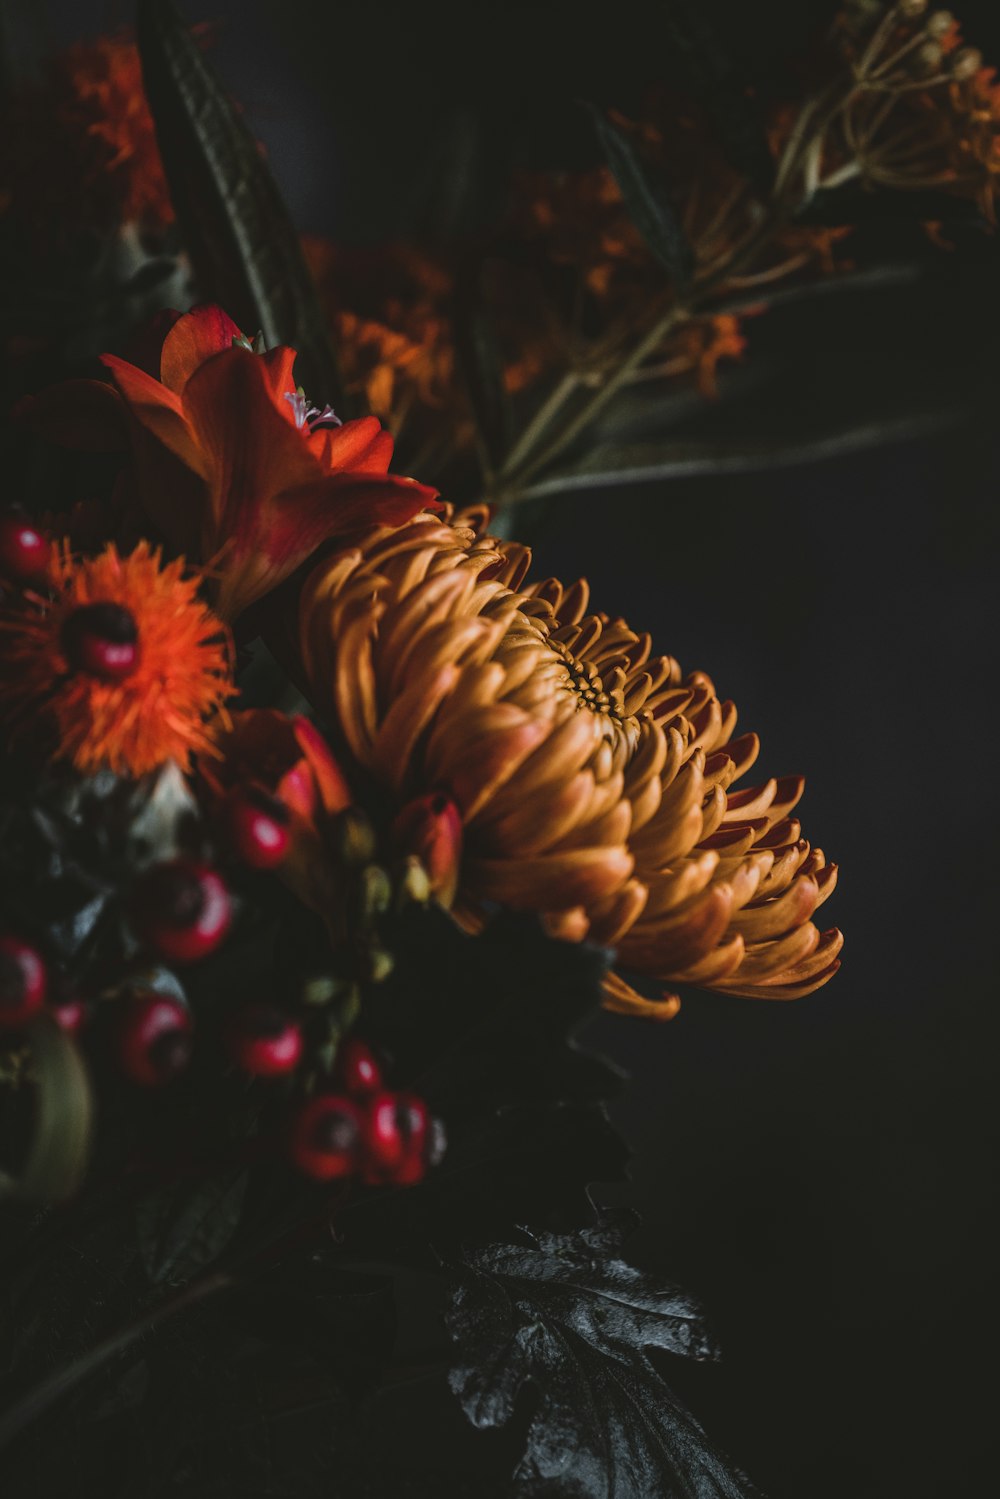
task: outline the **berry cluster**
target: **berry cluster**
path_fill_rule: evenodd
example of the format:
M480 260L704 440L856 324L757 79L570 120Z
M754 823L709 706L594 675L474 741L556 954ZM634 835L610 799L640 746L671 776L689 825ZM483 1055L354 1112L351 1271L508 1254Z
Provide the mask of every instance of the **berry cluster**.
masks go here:
M323 1182L355 1176L368 1185L412 1185L418 1183L443 1152L443 1136L440 1123L432 1119L423 1100L411 1093L394 1093L384 1088L381 1070L370 1048L358 1038L351 1038L340 1048L335 1075L342 1091L321 1093L307 1101L298 1111L292 1126L290 1146L293 1162L306 1174Z

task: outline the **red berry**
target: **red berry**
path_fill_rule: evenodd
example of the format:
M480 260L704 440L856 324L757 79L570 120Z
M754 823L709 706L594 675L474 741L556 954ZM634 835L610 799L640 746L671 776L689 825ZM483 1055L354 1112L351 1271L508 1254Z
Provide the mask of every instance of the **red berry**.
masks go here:
M264 1004L258 1004L249 1007L235 1017L229 1028L228 1041L230 1051L235 1061L245 1071L256 1076L275 1076L291 1072L302 1058L303 1038L299 1024L277 1008Z
M350 1037L341 1046L336 1057L336 1075L342 1087L350 1094L365 1095L378 1092L383 1086L381 1069L371 1048L359 1037Z
M391 1181L401 1184L421 1178L426 1164L430 1117L425 1103L415 1095L384 1092L372 1097L365 1112L363 1129L365 1168L365 1179L370 1182Z
M269 869L277 867L286 856L291 839L290 815L283 803L256 787L234 789L227 801L226 820L230 843L240 859L252 868Z
M226 885L215 870L193 859L178 858L152 867L141 879L133 904L132 922L140 936L161 957L176 963L195 962L211 953L225 938L231 922L231 901Z
M76 1035L84 1026L88 1017L87 1007L83 1000L75 998L68 998L57 1003L49 1004L49 1012L58 1024L67 1034Z
M355 1105L346 1095L322 1094L308 1101L301 1109L293 1122L290 1146L292 1159L301 1171L317 1180L330 1181L352 1175L357 1168L361 1141L359 1113Z
M125 1071L132 1080L145 1086L155 1087L167 1083L186 1067L191 1055L191 1020L189 1012L181 1002L172 996L157 994L144 994L125 1001L119 1036L119 1054Z
M45 964L40 954L30 945L11 935L0 935L0 1028L15 1028L23 1024L40 1010L44 1002L47 988L47 976Z
M89 674L106 681L122 681L133 673L139 661L139 639L135 618L127 608L112 602L98 602L78 608L68 615L62 626L61 645L72 670Z
M13 508L0 513L0 573L17 584L41 583L47 576L51 554L51 545L47 537L33 525L26 515Z

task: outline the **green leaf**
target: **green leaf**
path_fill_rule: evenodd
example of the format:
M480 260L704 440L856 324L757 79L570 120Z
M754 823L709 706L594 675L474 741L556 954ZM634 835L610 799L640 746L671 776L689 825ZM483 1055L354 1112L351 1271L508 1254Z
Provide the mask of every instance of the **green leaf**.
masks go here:
M19 1179L0 1178L0 1194L55 1202L72 1198L82 1181L88 1156L92 1122L91 1088L83 1061L72 1039L48 1016L40 1016L28 1028L28 1039L36 1081L35 1128L26 1163Z
M148 1277L152 1284L185 1282L218 1258L234 1235L239 1222L247 1185L247 1171L241 1169L194 1181L183 1180L143 1197L136 1207L136 1229L141 1258Z
M499 1244L464 1251L454 1266L446 1323L459 1351L449 1381L471 1423L482 1429L507 1426L527 1385L533 1392L523 1450L510 1491L520 1499L571 1494L582 1499L747 1499L752 1491L713 1450L699 1424L678 1402L643 1351L649 1346L700 1360L717 1356L696 1304L686 1293L628 1265L616 1255L633 1215L607 1215L596 1227L564 1236L524 1232L527 1245Z
M145 86L173 201L203 298L218 301L249 335L261 331L269 347L282 342L298 349L297 374L313 401L345 407L335 361L316 294L303 259L298 237L279 191L252 132L224 92L172 0L138 0L137 29Z
M602 150L621 191L627 209L636 227L679 291L683 291L689 281L693 265L693 254L665 183L651 175L633 142L614 125L600 109L590 106Z

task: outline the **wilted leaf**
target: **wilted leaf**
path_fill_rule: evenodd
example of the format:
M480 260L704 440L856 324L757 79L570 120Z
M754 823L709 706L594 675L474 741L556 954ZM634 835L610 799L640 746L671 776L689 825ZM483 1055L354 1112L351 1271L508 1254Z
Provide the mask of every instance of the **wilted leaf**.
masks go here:
M219 301L250 336L261 330L267 344L288 343L298 350L297 374L315 402L344 406L334 357L327 340L324 321L293 224L256 139L219 84L196 41L171 0L141 0L137 7L137 28L145 85L174 205L204 298Z
M18 1183L7 1183L7 1190L20 1196L59 1202L73 1196L81 1183L88 1156L92 1119L91 1089L83 1060L72 1039L48 1016L40 1016L29 1026L28 1037L36 1082L35 1129L28 1157Z
M698 1423L677 1401L642 1350L653 1347L700 1360L717 1356L696 1304L684 1291L661 1283L616 1257L632 1215L608 1216L594 1228L566 1236L529 1235L526 1246L504 1244L464 1251L457 1264L446 1325L459 1350L449 1381L471 1422L482 1429L506 1425L513 1417L521 1394L530 1384L533 1395L524 1449L510 1491L516 1496L573 1495L583 1499L748 1499L752 1491L712 1448Z
M652 252L674 282L679 291L683 291L689 279L693 265L693 254L685 235L666 183L652 175L633 142L625 135L598 109L591 109L603 152L621 191L629 215Z
M247 1172L241 1169L206 1178L183 1180L148 1195L136 1207L136 1227L141 1259L152 1284L184 1282L215 1261L226 1247L238 1226L247 1184Z

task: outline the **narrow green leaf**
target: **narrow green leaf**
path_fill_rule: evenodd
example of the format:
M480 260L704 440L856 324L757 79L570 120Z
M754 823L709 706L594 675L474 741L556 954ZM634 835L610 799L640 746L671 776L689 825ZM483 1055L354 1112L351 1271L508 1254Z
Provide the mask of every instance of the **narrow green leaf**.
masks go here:
M750 472L816 462L889 443L910 440L949 427L964 414L960 407L848 424L836 428L768 437L759 441L724 438L708 440L648 441L598 444L572 465L549 473L517 494L518 503L595 488L617 487L659 479L676 479L711 474Z
M297 374L313 402L330 402L345 412L345 403L323 316L289 213L254 136L225 93L172 0L138 0L137 29L145 85L173 202L203 298L218 301L250 336L261 330L268 346L283 342L298 349Z
M597 134L608 165L617 182L632 220L652 252L674 282L679 291L683 291L689 280L693 266L693 253L686 237L666 184L652 175L631 140L612 124L601 110L591 106Z

